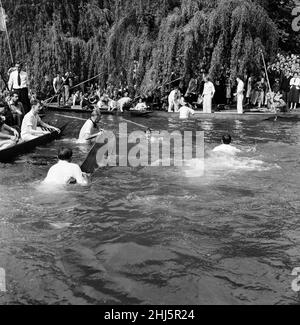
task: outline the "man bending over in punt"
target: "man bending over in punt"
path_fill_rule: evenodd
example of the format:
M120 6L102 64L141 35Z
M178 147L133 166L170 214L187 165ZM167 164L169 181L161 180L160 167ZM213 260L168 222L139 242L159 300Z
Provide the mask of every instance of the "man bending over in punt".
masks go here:
M43 122L39 116L39 112L41 111L42 107L40 102L36 100L32 103L32 108L30 112L26 114L23 120L21 130L21 137L22 141L29 141L49 133L49 131L44 131L37 126L40 126L49 129L52 131L55 131L60 132L60 130Z

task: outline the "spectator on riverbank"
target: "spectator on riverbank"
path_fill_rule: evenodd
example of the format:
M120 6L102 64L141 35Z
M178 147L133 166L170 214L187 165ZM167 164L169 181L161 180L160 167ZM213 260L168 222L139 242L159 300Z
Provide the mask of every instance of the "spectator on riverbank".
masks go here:
M295 110L296 109L299 102L299 98L300 98L299 94L300 90L300 81L299 74L296 72L290 82L290 85L291 89L289 95L290 108L291 110Z

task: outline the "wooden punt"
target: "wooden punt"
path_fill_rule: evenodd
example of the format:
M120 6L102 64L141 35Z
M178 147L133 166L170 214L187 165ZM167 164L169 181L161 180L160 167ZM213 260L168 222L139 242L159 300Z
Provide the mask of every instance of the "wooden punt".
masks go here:
M133 110L124 112L126 114L130 114L131 117L141 117L146 118L144 117L149 117L155 112L151 111L138 111Z
M21 155L32 151L38 146L44 145L57 139L61 137L62 133L66 127L68 125L64 125L64 126L60 128L61 132L61 133L55 131L37 138L30 141L20 143L12 147L2 150L0 150L0 162L2 163L6 163L11 162L17 157Z
M43 104L44 108L47 110L58 112L62 112L79 113L92 113L92 110L82 109L81 110L80 106L75 106L75 108L71 106L66 105L64 106L59 106L56 104Z
M247 111L243 114L237 114L237 110L227 110L225 111L221 111L210 114L204 113L201 111L196 111L195 114L192 118L196 119L205 120L229 120L262 121L282 120L291 121L295 121L300 120L300 112L299 110L287 113L281 113L277 114L269 112L251 111ZM169 113L165 111L125 111L122 113L118 111L113 111L101 110L102 115L113 115L122 116L139 117L144 118L153 116L158 117L179 117L179 113ZM48 104L43 106L50 110L58 112L81 113L91 113L91 110L80 109L77 105L75 109L70 106L64 106L58 107L57 104Z
M46 109L46 110L58 112L64 112L86 114L91 114L93 110L89 109L81 109L80 106L74 106L76 107L70 106L60 106L59 108L57 104L44 104L44 106ZM102 115L115 115L116 113L117 112L111 111L109 111L102 109L100 110Z
M276 114L267 112L246 112L243 114L239 114L235 111L227 111L217 112L210 114L204 113L201 111L196 111L194 116L190 119L205 120L234 120L257 121L275 121L279 120L286 121L296 121L300 120L300 112L280 113ZM179 113L171 113L159 111L155 111L152 116L159 117L166 117L179 118Z
M82 114L87 113L89 114L92 113L92 110L82 109L78 106L73 107L68 105L58 107L58 105L56 104L43 104L47 111L48 110L58 112L80 113ZM132 117L149 117L152 113L153 115L153 111L133 111L135 110L121 112L117 111L108 111L104 109L101 109L101 114L106 115L128 115Z

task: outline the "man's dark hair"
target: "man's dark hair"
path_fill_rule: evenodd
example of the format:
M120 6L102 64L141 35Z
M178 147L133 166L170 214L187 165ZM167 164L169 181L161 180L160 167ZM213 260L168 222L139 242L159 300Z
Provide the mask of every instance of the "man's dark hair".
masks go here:
M70 161L73 155L73 153L71 149L69 148L60 148L58 152L58 159L64 161Z
M229 135L224 135L222 138L223 143L227 145L230 145L232 141L232 139L230 135L228 134Z
M31 106L35 106L39 104L41 105L41 102L39 100L35 99L30 102Z

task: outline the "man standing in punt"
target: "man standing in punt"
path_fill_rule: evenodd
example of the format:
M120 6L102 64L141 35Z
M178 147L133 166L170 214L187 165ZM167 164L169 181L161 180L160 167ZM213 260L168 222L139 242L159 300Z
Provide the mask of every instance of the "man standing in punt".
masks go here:
M171 92L169 95L168 99L169 105L168 112L171 113L174 111L176 114L179 110L179 106L180 104L179 102L181 98L181 93L178 87L175 87Z
M58 98L57 100L58 102L58 106L60 106L61 102L63 88L64 82L61 76L61 73L59 72L57 72L56 76L53 80L53 85L54 91Z
M206 75L204 78L204 82L205 82L204 86L203 95L203 113L211 114L212 112L212 101L215 94L215 89L214 85L211 81L209 77Z
M237 110L238 114L243 114L244 112L243 108L244 92L244 83L241 76L238 76L237 79L237 91L235 95L237 98Z

